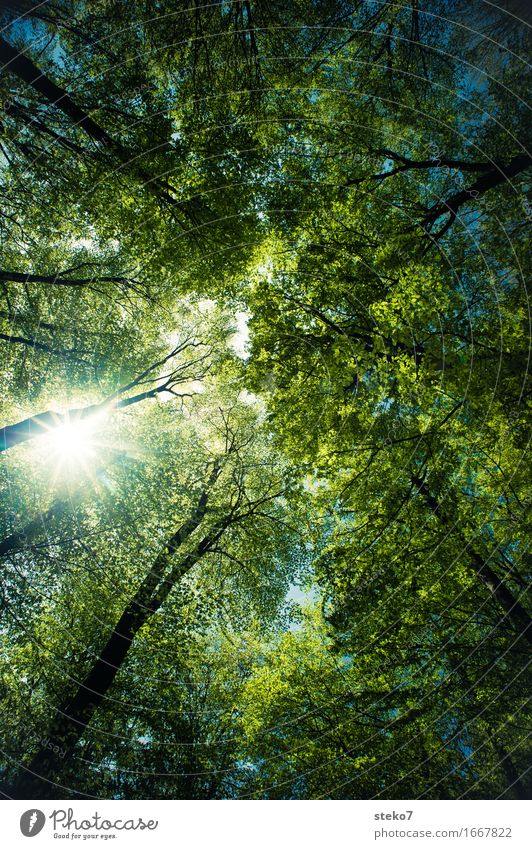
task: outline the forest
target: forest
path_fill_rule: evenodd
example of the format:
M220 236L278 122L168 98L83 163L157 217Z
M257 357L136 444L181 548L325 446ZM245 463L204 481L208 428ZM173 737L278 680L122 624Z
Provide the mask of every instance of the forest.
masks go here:
M527 799L532 797L530 730L530 475L526 456L530 427L530 314L526 268L532 201L532 142L529 104L531 15L526 3L449 0L49 0L40 4L17 0L0 7L0 613L0 782L2 799Z

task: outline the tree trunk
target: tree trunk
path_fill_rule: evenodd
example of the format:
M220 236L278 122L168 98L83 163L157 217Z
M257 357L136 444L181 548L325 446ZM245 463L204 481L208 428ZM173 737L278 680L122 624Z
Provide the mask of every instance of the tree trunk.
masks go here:
M468 548L477 567L477 573L486 586L525 638L532 643L532 620L525 609L521 604L514 596L504 583L495 573L481 555L470 547Z
M209 494L220 473L220 466L215 464L193 514L172 536L158 556L134 596L125 607L119 620L93 666L81 682L75 694L58 706L46 736L52 748L44 747L37 752L18 780L6 792L11 798L47 798L54 793L54 777L65 765L65 757L69 758L95 713L105 698L125 660L132 643L141 628L161 607L177 582L194 566L216 541L233 519L230 515L213 527L184 559L168 570L171 558L200 525L205 516Z
M432 238L436 240L449 228L456 217L460 208L469 201L506 182L511 178L526 170L532 166L532 155L524 154L513 158L508 165L499 164L484 173L473 183L468 188L454 194L443 203L433 207L429 210L422 223L425 228L429 228L440 217L448 214L448 220Z
M15 75L40 94L46 100L69 117L76 125L80 127L94 140L111 150L117 152L120 146L110 137L106 131L75 103L66 90L62 89L51 80L27 57L6 41L0 37L0 61L5 65L4 70Z
M106 282L114 284L119 284L130 288L134 288L134 283L126 278L117 276L106 276L96 275L90 278L70 278L62 276L61 273L53 275L43 275L20 272L5 270L0 270L0 281L4 282L27 283L42 283L52 285L59 285L71 287L86 287L92 285L96 282Z
M174 189L168 182L145 171L138 163L138 152L132 152L115 140L75 102L66 90L57 85L42 72L30 59L6 41L0 37L0 63L4 64L4 70L12 73L40 94L46 101L69 117L76 127L80 127L92 139L102 145L119 159L127 170L143 182L146 189L174 211L183 213L193 224L197 224L191 201L187 202L178 201L174 195Z
M525 781L525 776L520 776L509 754L502 745L496 740L492 739L492 744L499 759L500 766L508 783L508 789L518 800L528 800L532 798L532 792L530 786L527 786L528 782Z
M465 548L470 555L475 565L475 573L489 590L523 637L532 643L532 620L527 611L489 565L488 560L475 550L467 540L463 540ZM435 496L430 491L424 479L411 474L411 480L423 497L427 505L440 520L445 527L452 528L453 524L450 519L441 508L440 504Z
M60 413L53 411L47 411L27 418L15 424L6 426L0 429L0 452L5 451L13 447L36 437L41 436L51 430L69 422L82 421L104 408L105 404L92 405L78 409L73 409L65 413Z

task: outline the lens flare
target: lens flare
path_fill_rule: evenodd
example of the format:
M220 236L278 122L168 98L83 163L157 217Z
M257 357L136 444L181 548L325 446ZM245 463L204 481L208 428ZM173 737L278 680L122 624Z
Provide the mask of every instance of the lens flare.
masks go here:
M81 423L72 423L68 422L51 431L48 438L53 451L68 461L73 462L82 461L93 453L93 449L90 440L90 434L87 428Z
M65 472L73 474L78 471L83 472L89 472L92 461L96 455L98 446L95 437L95 431L101 423L99 416L92 416L84 419L78 418L63 418L56 426L49 428L43 438L46 452L56 468L57 472Z

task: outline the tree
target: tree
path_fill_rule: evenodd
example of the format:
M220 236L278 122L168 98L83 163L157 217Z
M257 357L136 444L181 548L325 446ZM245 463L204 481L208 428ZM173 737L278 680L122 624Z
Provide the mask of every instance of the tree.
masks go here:
M293 488L282 465L273 466L271 459L261 458L261 448L252 432L253 418L249 411L235 409L229 414L222 412L214 433L215 442L223 445L202 468L196 457L194 464L195 483L186 499L187 506L146 570L139 578L135 592L119 602L117 618L84 674L72 678L78 684L58 706L46 733L60 751L44 747L35 753L16 784L9 787L8 794L50 794L50 784L68 761L82 736L111 689L140 633L159 612L163 615L170 595L204 559L220 558L228 563L226 580L232 581L232 572L250 568L252 576L259 570L255 550L250 566L246 567L250 541L260 528L264 559L269 557L269 546L294 535L285 528L277 503ZM265 574L265 590L260 586L254 591L270 593L270 605L281 589L281 601L285 567L281 560L278 565L271 563ZM183 473L184 445L173 459L175 474ZM248 579L239 576L239 581L245 586ZM274 549L277 560L281 549Z

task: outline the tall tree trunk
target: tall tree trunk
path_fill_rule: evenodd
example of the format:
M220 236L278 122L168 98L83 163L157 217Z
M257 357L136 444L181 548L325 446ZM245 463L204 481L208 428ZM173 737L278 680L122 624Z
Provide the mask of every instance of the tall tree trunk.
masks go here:
M525 609L506 586L502 579L498 577L489 564L479 553L468 546L470 552L477 567L477 573L486 586L502 607L516 626L527 639L532 643L532 620Z
M506 182L518 174L532 167L532 156L528 154L523 154L513 158L508 165L500 164L485 172L467 188L456 193L443 202L429 209L421 224L427 229L441 217L447 215L447 220L438 232L431 237L435 240L439 239L450 227L457 215L461 207L470 201Z
M47 101L70 118L74 124L80 127L94 140L115 152L120 152L120 147L99 124L92 119L85 111L78 106L65 89L57 85L44 74L30 59L6 41L0 37L0 61L5 66L3 70L14 74L37 92Z
M51 285L58 285L81 288L93 285L97 282L104 282L121 285L127 288L135 289L135 282L119 276L104 276L97 274L89 278L75 278L63 276L60 272L54 275L33 274L29 273L6 270L0 270L0 282L29 283L41 283Z
M44 747L37 752L18 780L4 792L13 798L45 798L54 795L54 778L64 766L65 758L70 756L98 708L105 698L125 660L134 639L144 624L160 609L175 585L201 558L215 543L234 518L230 514L216 524L184 559L171 566L172 557L197 529L205 517L210 492L220 473L220 464L215 464L194 511L187 521L172 535L156 559L134 596L128 603L95 663L80 683L74 695L59 705L46 736L52 748Z
M6 426L0 429L0 453L36 437L41 436L53 429L69 422L81 421L103 409L105 405L97 404L78 409L73 409L65 413L60 413L53 411L48 411L31 416L12 425Z
M476 574L487 588L507 615L510 621L514 624L520 635L532 643L532 620L529 614L505 584L503 580L498 577L489 564L488 559L483 557L467 540L463 539L464 546L473 561L472 565ZM445 527L452 528L454 524L442 508L436 497L430 491L424 478L411 474L411 480L423 497L427 505L440 520Z
M503 772L508 783L508 789L517 799L524 800L532 799L532 789L529 782L526 781L525 776L521 776L517 770L509 754L501 743L499 743L496 739L492 738L492 744L499 760L499 764Z
M4 64L3 70L10 72L32 88L49 103L69 117L76 127L80 127L92 140L102 145L106 150L115 155L129 172L142 181L147 190L172 209L175 214L179 211L191 220L193 224L197 224L193 202L178 201L175 196L175 190L166 180L152 175L142 168L138 161L139 151L134 152L125 148L122 144L114 139L74 101L67 91L56 84L46 75L26 56L0 36L0 63Z

